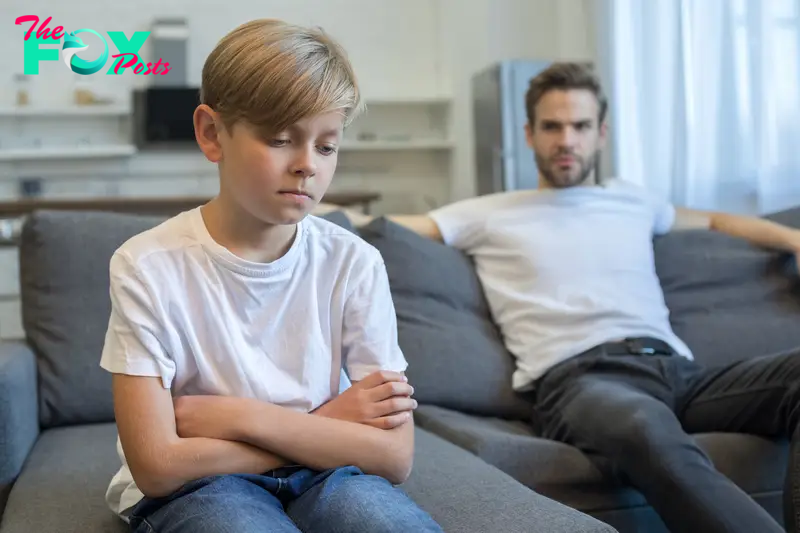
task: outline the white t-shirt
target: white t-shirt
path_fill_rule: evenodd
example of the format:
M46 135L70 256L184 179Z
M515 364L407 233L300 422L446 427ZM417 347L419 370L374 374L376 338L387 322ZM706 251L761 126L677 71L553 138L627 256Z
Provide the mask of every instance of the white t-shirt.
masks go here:
M652 235L667 233L674 223L675 211L670 203L656 201L635 185L614 180L600 186L578 187L556 190L530 190L499 193L468 199L430 212L446 243L462 250L473 258L494 318L501 330L508 350L517 358L517 369L513 377L513 388L524 391L551 367L596 345L628 337L646 336L663 340L684 356L692 358L690 350L672 331L662 289L655 270Z
M378 370L406 371L407 363L397 343L396 317L384 263L378 251L353 233L321 218L309 216L300 222L292 245L285 255L271 263L253 263L238 257L212 239L205 225L199 208L184 212L128 240L115 252L110 264L110 289L112 309L100 365L109 372L158 377L174 396L209 394L254 398L307 413L318 407L355 382ZM112 481L105 496L110 507L120 515L144 497L134 483L118 439L117 448L123 465Z

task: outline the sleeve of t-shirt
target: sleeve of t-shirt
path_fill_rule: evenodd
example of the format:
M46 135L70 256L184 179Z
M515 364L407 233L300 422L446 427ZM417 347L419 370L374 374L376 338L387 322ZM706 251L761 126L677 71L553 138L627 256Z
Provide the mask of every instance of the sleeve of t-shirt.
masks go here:
M408 365L398 343L396 316L385 265L379 255L361 273L356 273L351 281L351 288L345 304L342 340L343 346L343 364L351 381L360 381L370 374L380 370L404 372Z
M672 228L675 222L676 212L674 205L669 201L651 194L646 194L648 202L653 212L653 231L654 235L662 235L668 233Z
M125 254L118 251L112 258L110 264L110 287L111 311L100 363L101 367L112 373L140 376L160 377L165 388L170 388L175 375L175 364L165 347L164 336L164 324L152 294L152 289L142 279L138 271Z
M676 212L674 205L669 201L653 193L640 185L622 180L616 179L608 181L613 185L621 187L633 192L638 195L651 211L653 224L652 231L653 235L662 235L668 233L672 228L675 222Z
M488 215L500 198L496 195L486 195L462 200L443 206L428 213L437 225L442 236L444 244L461 250L468 251L477 245Z

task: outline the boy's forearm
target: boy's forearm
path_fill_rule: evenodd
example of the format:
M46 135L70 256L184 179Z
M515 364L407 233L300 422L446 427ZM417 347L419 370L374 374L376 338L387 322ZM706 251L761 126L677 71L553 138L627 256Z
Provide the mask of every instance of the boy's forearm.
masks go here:
M254 400L244 400L242 416L237 424L233 438L270 451L313 469L321 470L349 465L357 466L366 473L381 476L395 483L402 482L411 459L412 451L403 449L404 443L399 433L405 429L401 427L390 430L384 430L365 425L309 414Z
M285 460L265 450L244 443L208 438L175 438L160 453L162 459L135 478L140 490L149 497L162 497L171 494L187 482L207 476L240 473L260 474L285 465Z

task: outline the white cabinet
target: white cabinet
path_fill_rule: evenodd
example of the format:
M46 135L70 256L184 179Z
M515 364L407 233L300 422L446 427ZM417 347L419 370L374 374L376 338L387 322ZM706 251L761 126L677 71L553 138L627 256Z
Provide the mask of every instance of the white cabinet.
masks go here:
M0 248L0 340L9 339L20 339L24 337L21 320L21 312L19 298L19 281L18 252L16 248Z
M15 298L16 299L0 300L0 340L19 340L24 338L24 331L22 325L21 309L19 299Z

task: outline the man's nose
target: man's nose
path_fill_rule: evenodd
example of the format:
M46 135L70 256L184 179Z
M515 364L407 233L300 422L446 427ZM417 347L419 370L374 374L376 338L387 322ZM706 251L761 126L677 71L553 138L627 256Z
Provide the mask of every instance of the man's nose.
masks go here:
M577 140L577 135L575 129L569 126L568 126L561 129L559 140L559 144L564 147L572 147L576 144Z

